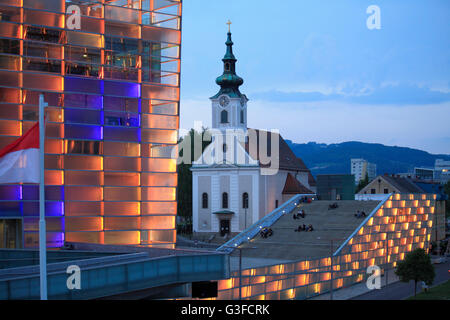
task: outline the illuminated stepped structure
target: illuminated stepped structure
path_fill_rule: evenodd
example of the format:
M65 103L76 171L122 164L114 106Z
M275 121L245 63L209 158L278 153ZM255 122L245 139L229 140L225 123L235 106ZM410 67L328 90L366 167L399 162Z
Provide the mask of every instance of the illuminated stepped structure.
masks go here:
M273 235L267 238L262 238L259 234L241 247L253 247L245 252L247 257L270 258L286 260L296 260L307 257L314 258L328 256L330 253L330 240L334 240L334 244L339 241L336 239L344 240L362 223L363 219L354 216L357 210L364 211L367 215L378 205L379 201L339 201L339 207L328 211L328 206L337 201L314 201L309 204L301 204L294 213L300 209L304 209L306 214L305 218L293 219L293 213L286 214L279 219L275 224L270 227L273 231ZM311 232L296 232L293 230L304 224L307 226L311 224L315 230Z
M368 266L378 266L383 270L392 269L410 252L417 248L423 248L428 252L435 210L436 194L385 194L383 200L373 201L337 201L339 209L328 210L329 201L320 201L305 205L306 218L297 220L292 219L292 213L299 209L289 210L269 228L273 229L273 236L262 239L258 235L241 246L243 259L256 257L287 259L293 261L261 266L243 270L240 277L239 271L232 272L231 278L220 280L218 285L219 291L217 299L250 299L254 300L305 299L364 281L373 273L367 273ZM307 225L311 223L317 231L309 232L293 232L294 226L304 222ZM353 216L356 210L365 210L367 217L358 219ZM344 236L344 240L336 240L333 247L334 254L330 255L331 248L330 238ZM299 242L294 246L286 243ZM230 239L231 244L239 238ZM251 227L259 228L258 223ZM242 277L242 285L238 284Z
M45 177L47 236L47 247L61 247L65 241L125 245L145 245L175 248L176 193L177 181L175 153L179 124L179 96L181 21L181 0L102 0L94 1L34 0L0 0L0 148L4 147L25 133L38 120L38 100L41 93L48 104L45 149ZM39 209L37 185L0 185L0 227L7 219L10 238L0 247L15 248L35 248L38 244L38 225ZM70 5L77 5L81 12L80 30L72 30L65 14Z

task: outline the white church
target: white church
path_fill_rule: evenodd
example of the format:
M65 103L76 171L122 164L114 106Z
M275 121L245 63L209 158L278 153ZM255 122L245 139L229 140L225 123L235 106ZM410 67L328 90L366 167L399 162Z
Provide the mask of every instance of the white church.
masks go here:
M315 194L315 181L309 170L301 159L296 156L279 133L247 128L247 97L238 90L244 80L236 74L236 60L232 48L231 34L229 31L226 43L226 53L223 59L223 74L215 80L220 87L219 93L210 98L212 105L212 140L199 159L193 163L191 170L193 178L193 231L200 233L218 233L222 236L231 233L241 232L282 204L295 194Z

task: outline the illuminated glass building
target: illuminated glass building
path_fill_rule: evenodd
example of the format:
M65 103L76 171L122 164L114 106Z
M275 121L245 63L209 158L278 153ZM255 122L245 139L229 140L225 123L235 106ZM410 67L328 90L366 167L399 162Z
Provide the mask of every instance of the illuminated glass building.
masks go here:
M106 244L149 245L172 248L176 240L176 160L171 157L176 144L179 124L179 85L181 29L181 0L0 0L0 149L27 131L38 120L38 97L42 92L48 105L47 112L45 169L47 230L48 247L60 247L66 241ZM0 247L32 248L38 246L38 185L0 185ZM81 10L80 30L70 30L68 26L74 11L65 14L69 5L77 5Z

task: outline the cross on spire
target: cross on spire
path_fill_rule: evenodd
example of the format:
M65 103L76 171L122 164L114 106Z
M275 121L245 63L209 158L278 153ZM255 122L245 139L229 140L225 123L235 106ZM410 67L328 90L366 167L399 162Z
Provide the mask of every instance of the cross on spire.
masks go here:
M229 19L228 22L225 24L227 24L229 29L228 31L230 34L231 30L231 25L232 23Z

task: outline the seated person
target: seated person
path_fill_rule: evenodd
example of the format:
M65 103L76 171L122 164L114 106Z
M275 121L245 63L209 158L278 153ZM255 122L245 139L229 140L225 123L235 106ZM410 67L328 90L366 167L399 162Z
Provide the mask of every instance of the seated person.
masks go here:
M361 215L359 210L358 209L356 214L353 215L358 218L361 216L359 215Z
M366 217L366 213L363 211L362 210L361 215L362 217Z
M272 236L273 232L271 228L269 228L267 232L267 236Z
M261 228L260 234L262 238L267 238L267 228L263 228L262 230Z
M298 212L297 217L298 218L300 217L305 218L305 211L302 209Z
M329 206L329 211L330 209L334 209L338 208L338 204L336 203L331 204Z
M294 212L293 217L294 220L297 219L297 213L296 215Z
M307 231L313 231L314 230L312 225L310 224L307 229Z

